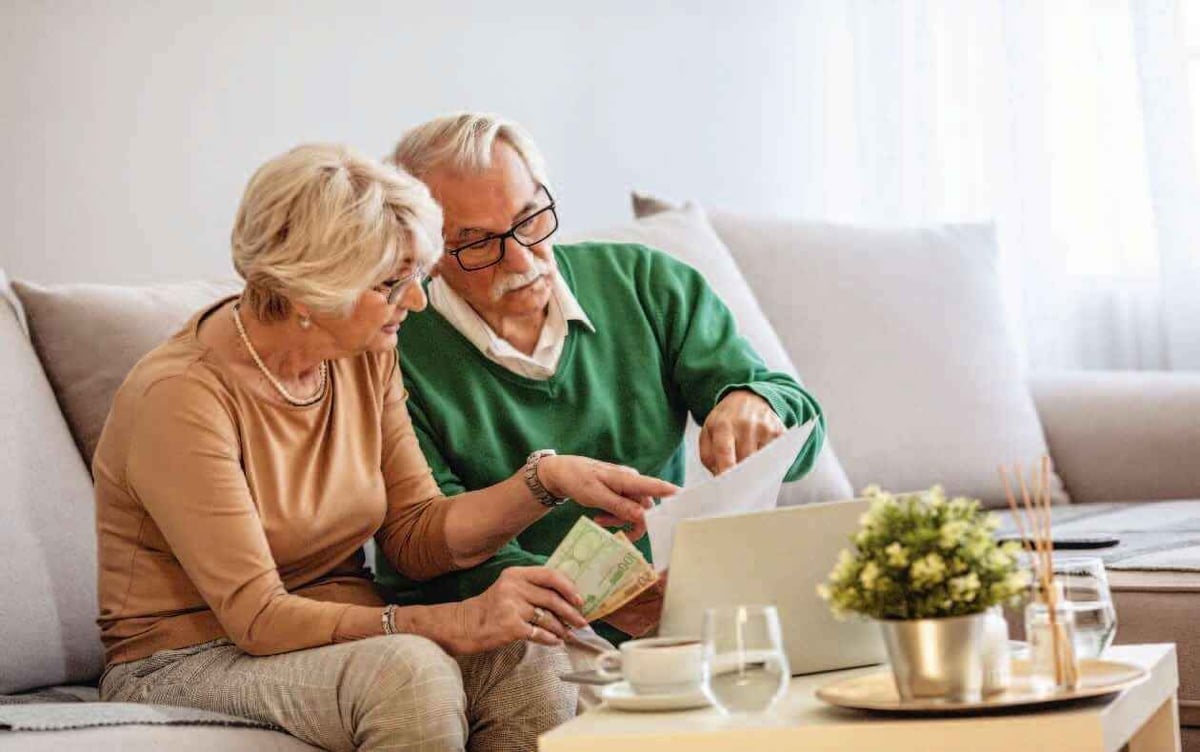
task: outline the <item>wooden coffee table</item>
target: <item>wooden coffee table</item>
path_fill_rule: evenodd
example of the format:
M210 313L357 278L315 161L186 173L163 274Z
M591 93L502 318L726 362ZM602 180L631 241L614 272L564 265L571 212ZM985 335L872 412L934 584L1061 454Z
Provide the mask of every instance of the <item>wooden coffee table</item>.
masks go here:
M539 738L540 752L712 752L731 749L736 752L866 750L897 752L961 751L1116 752L1128 743L1130 752L1180 752L1177 699L1178 677L1174 644L1114 646L1104 657L1143 666L1151 672L1146 682L1114 696L1058 707L973 717L905 717L862 713L828 706L815 698L815 690L826 683L875 671L878 667L793 678L786 695L770 713L728 717L711 708L673 713L628 713L598 707Z

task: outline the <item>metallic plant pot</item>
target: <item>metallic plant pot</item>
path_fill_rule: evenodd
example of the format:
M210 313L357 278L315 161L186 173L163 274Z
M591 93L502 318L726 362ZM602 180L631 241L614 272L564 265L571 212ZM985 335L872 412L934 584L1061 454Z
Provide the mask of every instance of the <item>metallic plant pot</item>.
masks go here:
M987 612L974 615L933 619L879 621L898 692L902 700L941 698L956 702L973 702L981 700L984 671L983 662L985 649Z

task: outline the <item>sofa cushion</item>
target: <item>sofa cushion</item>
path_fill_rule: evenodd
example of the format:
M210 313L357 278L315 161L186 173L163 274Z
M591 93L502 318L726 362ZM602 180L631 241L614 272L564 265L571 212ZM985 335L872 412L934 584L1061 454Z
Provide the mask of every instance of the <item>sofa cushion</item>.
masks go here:
M0 271L0 352L5 353L0 370L0 520L0 589L5 601L0 613L0 695L46 685L95 680L102 667L102 652L96 623L96 550L91 480L77 450L34 351L7 295L7 283Z
M711 228L702 210L695 206L688 206L675 211L665 212L622 226L584 233L578 239L618 241L643 244L671 254L699 270L730 309L741 333L752 345L770 368L796 375L796 371L778 337L760 308L727 249ZM784 505L852 498L854 493L828 440L809 475L793 483L785 484L780 494L780 504ZM712 476L699 461L698 446L699 428L690 419L686 437L687 445L687 484ZM838 430L831 426L831 434ZM815 396L822 401L818 391Z
M1177 499L1200 498L1200 372L1111 372L1079 371L1037 374L1029 383L1056 465L1074 502L1117 501L1133 499Z
M996 470L1001 463L1035 463L1048 449L1006 322L997 273L997 251L991 226L971 225L900 229L873 229L713 212L710 217L719 236L725 241L796 366L824 404L843 467L856 488L875 483L898 492L942 484L952 494L968 494L994 507L1004 504L1004 492ZM1068 500L1056 475L1051 484L1056 503Z
M173 334L194 312L210 302L241 289L236 282L199 282L140 287L125 287L90 284L74 284L46 287L14 280L13 287L24 306L31 337L83 456L90 462L117 388L139 358Z
M1183 726L1200 727L1200 630L1196 629L1197 615L1200 611L1200 573L1188 572L1115 571L1110 573L1110 586L1118 616L1116 644L1175 643L1178 659L1180 720Z

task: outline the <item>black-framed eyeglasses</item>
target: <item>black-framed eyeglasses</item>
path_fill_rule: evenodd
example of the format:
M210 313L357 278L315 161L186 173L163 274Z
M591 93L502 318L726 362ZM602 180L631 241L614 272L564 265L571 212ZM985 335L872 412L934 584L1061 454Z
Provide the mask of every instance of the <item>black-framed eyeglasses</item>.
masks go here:
M539 184L539 189L545 192L549 203L514 225L505 233L485 237L446 251L448 255L453 256L463 270L474 271L489 267L499 263L504 257L506 250L506 241L510 238L522 246L528 248L546 240L558 229L558 222L555 202L547 187L543 184Z
M386 280L375 288L379 292L384 295L389 305L395 305L412 284L423 285L429 276L429 269L425 265L417 264L409 274L399 278Z

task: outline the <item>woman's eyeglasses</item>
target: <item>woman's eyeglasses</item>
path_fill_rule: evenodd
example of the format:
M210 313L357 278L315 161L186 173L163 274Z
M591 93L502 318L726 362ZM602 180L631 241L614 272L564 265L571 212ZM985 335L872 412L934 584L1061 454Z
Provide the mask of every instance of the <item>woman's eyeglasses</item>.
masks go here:
M407 275L394 279L386 280L374 289L384 295L389 305L395 305L409 288L410 284L423 285L429 276L429 269L423 265L418 265Z

